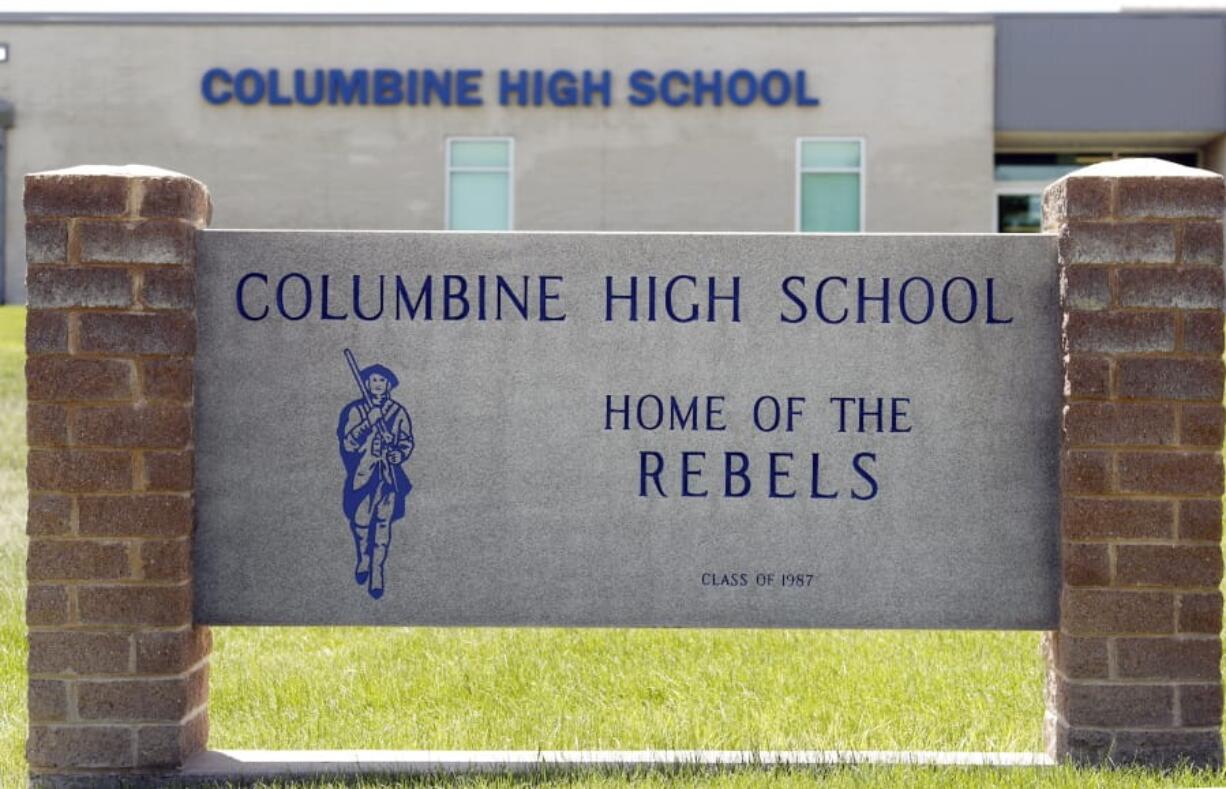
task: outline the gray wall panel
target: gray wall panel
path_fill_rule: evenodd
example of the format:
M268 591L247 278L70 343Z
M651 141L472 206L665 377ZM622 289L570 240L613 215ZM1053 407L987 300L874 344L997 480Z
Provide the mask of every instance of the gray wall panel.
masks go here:
M1001 18L997 24L996 101L996 131L1226 131L1226 20L1219 16L1135 17L1075 17Z

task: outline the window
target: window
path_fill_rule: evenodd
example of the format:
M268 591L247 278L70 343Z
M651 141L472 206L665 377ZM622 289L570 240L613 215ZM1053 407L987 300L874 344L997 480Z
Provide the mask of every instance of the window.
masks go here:
M996 153L995 158L994 177L996 182L995 197L995 231L1002 233L1036 233L1041 231L1041 196L1045 187L1066 174L1095 163L1118 158L1145 157L1157 158L1192 167L1200 167L1199 154L1193 151L1158 152L1138 150L1114 150L1059 153Z
M997 232L1006 233L1038 233L1041 228L1041 193L1004 191L997 189Z
M864 200L863 175L864 141L857 138L802 138L797 141L796 229L801 232L860 232L863 228Z
M446 194L445 198L446 226L447 230L511 230L513 225L513 140L509 138L452 138L447 140L446 162L447 166Z

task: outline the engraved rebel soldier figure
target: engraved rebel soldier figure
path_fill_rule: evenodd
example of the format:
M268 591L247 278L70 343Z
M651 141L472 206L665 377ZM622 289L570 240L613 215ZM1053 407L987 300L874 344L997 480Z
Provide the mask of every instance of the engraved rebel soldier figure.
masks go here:
M399 384L398 377L389 369L377 363L359 370L351 352L346 348L345 356L362 396L350 402L341 410L337 430L340 453L346 472L343 500L343 511L349 522L356 549L355 582L366 587L371 598L378 599L384 595L384 567L390 543L392 525L404 516L406 498L413 488L403 467L415 448L411 418L406 407L392 398L391 393Z

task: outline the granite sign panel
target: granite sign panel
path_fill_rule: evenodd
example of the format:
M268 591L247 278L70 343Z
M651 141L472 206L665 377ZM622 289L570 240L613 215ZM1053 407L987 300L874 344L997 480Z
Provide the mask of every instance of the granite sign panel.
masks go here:
M1058 581L1059 304L1054 240L1037 236L506 233L502 234L204 231L198 261L195 601L197 621L216 624L385 624L1049 629L1056 624Z

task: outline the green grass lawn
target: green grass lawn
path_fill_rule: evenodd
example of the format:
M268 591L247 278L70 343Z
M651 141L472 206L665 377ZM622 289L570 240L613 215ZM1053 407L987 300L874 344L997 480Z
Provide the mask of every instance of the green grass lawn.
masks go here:
M220 748L311 749L873 749L1034 751L1041 750L1042 668L1036 633L368 628L216 628L211 681L211 747ZM24 465L23 309L0 306L0 787L21 785L25 776ZM1226 784L1226 774L1013 769L843 767L819 770L646 773L641 775L545 775L526 781L534 785L711 784L751 787L768 777L781 786L819 781L834 786L892 785L911 786L1154 786ZM519 785L524 779L472 778L463 785ZM418 782L367 783L382 786Z

